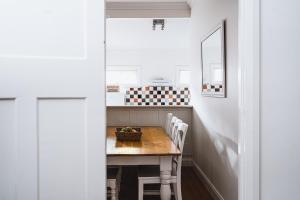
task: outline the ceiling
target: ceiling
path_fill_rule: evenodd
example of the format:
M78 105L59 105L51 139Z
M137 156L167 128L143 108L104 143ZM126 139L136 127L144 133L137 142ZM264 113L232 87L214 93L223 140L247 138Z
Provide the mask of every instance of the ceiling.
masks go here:
M189 18L173 18L165 19L165 30L162 31L158 25L156 32L152 30L152 19L147 19L135 18L127 19L125 18L121 19L113 18L107 20L106 30L107 32L107 48L110 49L184 49L188 48L189 42L189 22L190 22Z

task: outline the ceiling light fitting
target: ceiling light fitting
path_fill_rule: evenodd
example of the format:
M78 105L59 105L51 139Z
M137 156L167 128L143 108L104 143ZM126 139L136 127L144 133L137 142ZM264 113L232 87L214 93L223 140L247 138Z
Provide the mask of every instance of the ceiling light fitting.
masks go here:
M156 26L159 25L161 26L161 30L164 30L165 26L165 20L163 19L153 19L153 27L152 25L153 30L156 30Z

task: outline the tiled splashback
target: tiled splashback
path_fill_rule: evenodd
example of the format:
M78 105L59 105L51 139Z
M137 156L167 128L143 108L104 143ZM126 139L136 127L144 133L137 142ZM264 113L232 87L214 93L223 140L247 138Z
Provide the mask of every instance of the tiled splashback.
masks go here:
M125 99L125 104L128 105L154 106L171 105L189 105L190 99L190 92L188 88L187 87L183 88L178 88L171 86L146 86L144 87L133 87L129 88L126 92Z
M223 91L223 86L220 84L213 85L207 84L203 84L203 92L207 92L222 93Z

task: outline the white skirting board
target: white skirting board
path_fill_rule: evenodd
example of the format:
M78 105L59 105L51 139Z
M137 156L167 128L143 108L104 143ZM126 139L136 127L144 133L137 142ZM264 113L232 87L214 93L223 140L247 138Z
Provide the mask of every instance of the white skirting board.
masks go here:
M193 166L195 170L196 173L200 179L204 184L205 186L208 190L212 196L214 200L224 200L224 199L217 189L209 179L206 175L201 169L196 162L192 160Z

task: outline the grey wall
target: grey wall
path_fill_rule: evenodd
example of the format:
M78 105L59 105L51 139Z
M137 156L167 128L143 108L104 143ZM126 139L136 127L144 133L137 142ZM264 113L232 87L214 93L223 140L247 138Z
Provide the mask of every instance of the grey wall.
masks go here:
M192 105L194 106L193 117L193 158L195 162L207 176L225 200L234 200L238 199L238 162L237 158L238 146L238 61L238 0L200 0L193 1L191 18L192 62L193 81L192 82ZM227 98L217 98L205 97L201 95L201 68L200 47L201 41L222 19L226 19L227 69Z
M299 188L300 184L300 147L299 143L300 139L300 35L300 25L299 21L300 17L300 2L296 0L289 0L285 1L277 0L262 0L261 7L261 46L262 50L261 57L261 151L261 200L300 199L300 192Z

